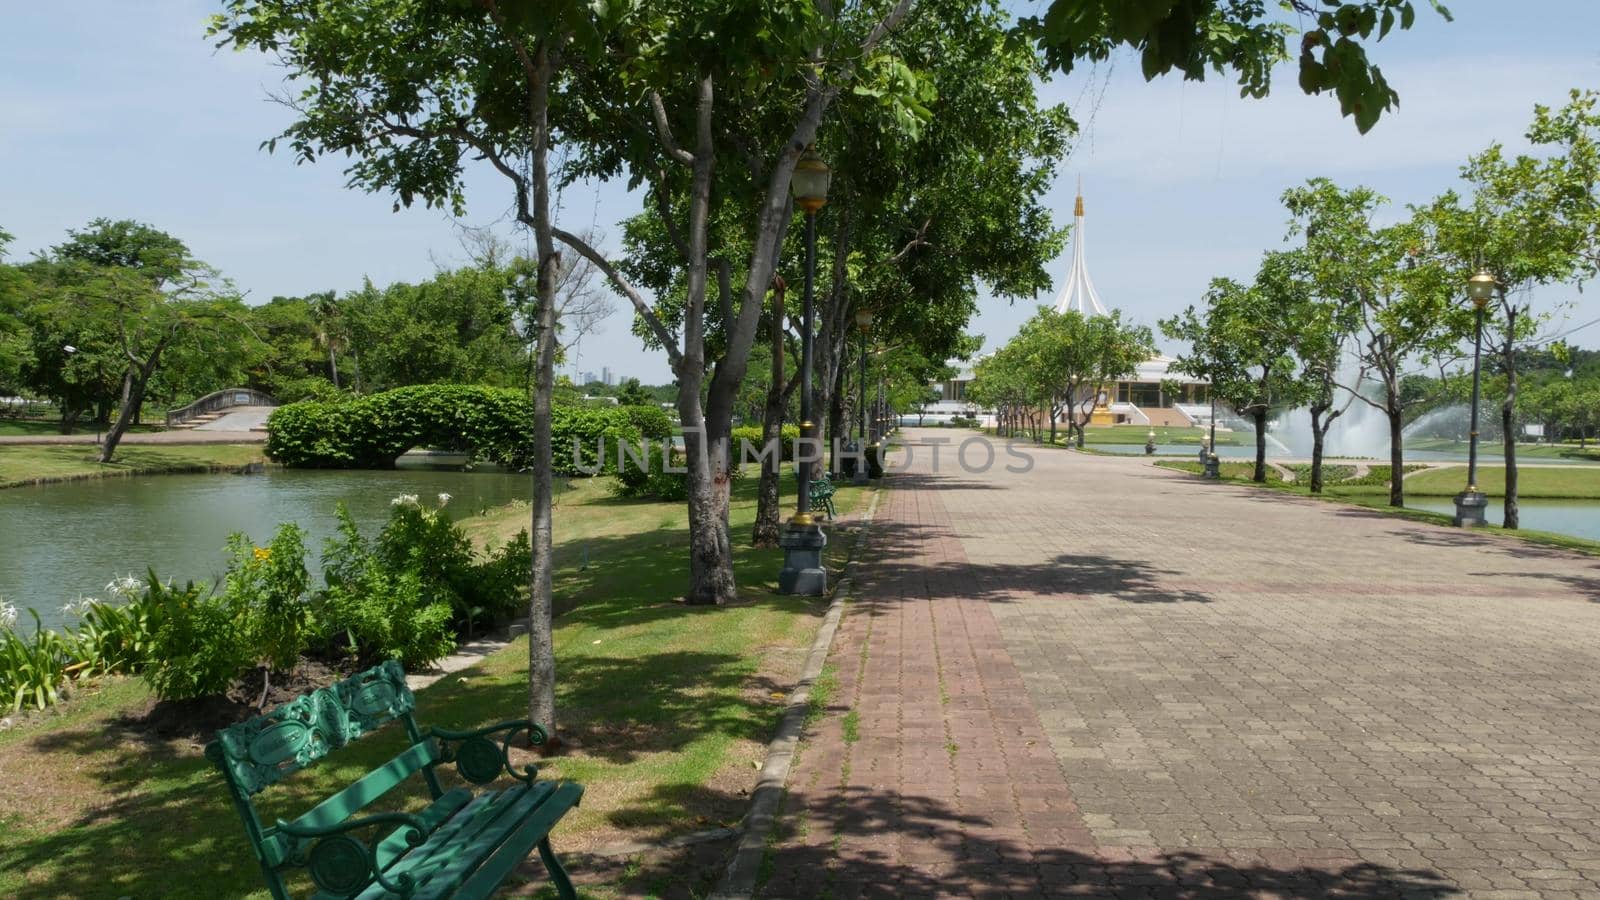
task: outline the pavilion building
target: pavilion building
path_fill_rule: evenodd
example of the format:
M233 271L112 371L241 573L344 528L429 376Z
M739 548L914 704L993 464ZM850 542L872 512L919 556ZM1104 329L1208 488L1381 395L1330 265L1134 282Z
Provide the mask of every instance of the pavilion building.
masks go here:
M1155 427L1201 426L1210 422L1209 381L1171 371L1175 359L1159 354L1140 364L1132 375L1101 387L1078 400L1080 417L1085 410L1090 414L1089 426L1137 425ZM1076 311L1086 316L1102 316L1110 314L1088 274L1085 245L1085 208L1080 183L1074 207L1073 251L1068 275L1054 305L1056 312ZM964 366L955 378L935 384L941 399L925 408L925 415L937 421L961 414L990 421L992 411L980 410L966 400L966 385L975 377L971 366ZM1068 413L1060 421L1065 424Z

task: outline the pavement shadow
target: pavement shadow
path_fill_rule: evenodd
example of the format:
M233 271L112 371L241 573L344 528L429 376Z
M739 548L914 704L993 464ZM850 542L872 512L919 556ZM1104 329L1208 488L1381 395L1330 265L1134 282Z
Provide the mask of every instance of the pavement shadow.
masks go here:
M1210 595L1175 583L1183 574L1140 558L1082 554L1062 554L1038 563L972 563L963 555L947 558L930 558L927 552L930 537L938 537L938 527L888 521L876 525L858 576L864 596L883 598L907 596L941 599L971 598L997 602L1015 602L1021 598L1075 600L1106 597L1130 603L1210 603Z
M1142 851L1032 846L994 831L982 816L965 815L934 798L896 796L873 790L835 789L799 810L799 799L791 800L791 814L781 821L766 880L758 895L773 898L950 896L1003 897L1175 897L1214 900L1252 896L1307 898L1444 898L1461 893L1438 873L1427 869L1403 869L1339 858L1316 859L1316 851Z

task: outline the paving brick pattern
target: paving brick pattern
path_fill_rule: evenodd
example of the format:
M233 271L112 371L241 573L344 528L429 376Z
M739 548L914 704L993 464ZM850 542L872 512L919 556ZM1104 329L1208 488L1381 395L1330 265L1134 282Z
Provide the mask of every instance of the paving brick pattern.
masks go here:
M786 827L765 892L770 896L1600 896L1600 565L1588 558L1150 469L1145 462L1038 450L1030 472L960 472L948 447L932 474L928 446L913 444L913 465L889 493L831 662L838 683L828 713L813 725L791 782Z

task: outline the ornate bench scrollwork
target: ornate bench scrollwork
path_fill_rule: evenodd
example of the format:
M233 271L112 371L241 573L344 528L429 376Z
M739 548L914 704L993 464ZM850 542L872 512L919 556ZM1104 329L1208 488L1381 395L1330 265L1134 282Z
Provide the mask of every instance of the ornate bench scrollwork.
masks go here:
M413 878L404 872L392 880L386 876L369 845L349 833L381 825L407 825L402 835L408 846L420 846L426 838L427 827L419 817L404 813L392 812L375 814L352 819L327 827L298 826L279 820L276 824L276 833L286 836L290 864L306 867L315 885L331 894L350 897L375 881L388 891L409 898L414 891Z
M442 763L454 762L461 777L469 783L482 785L492 782L502 774L531 785L537 778L538 768L530 764L518 770L511 765L509 755L510 742L519 734L527 734L530 746L543 745L549 737L543 727L528 720L510 720L480 729L460 731L431 727L427 734L439 742ZM497 742L490 737L501 732L505 735Z

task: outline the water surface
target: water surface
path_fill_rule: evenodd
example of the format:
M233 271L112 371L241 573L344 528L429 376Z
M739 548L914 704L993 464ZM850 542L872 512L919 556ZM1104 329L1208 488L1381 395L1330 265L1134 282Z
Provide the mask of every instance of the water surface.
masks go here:
M243 531L259 544L267 542L280 522L294 521L307 530L308 563L315 573L323 543L335 531L335 504L345 502L364 534L374 535L389 515L391 500L400 493L416 494L432 503L440 492L453 495L446 509L459 518L530 495L530 480L525 476L491 472L438 471L421 468L374 471L285 470L270 466L265 475L169 475L110 478L0 490L0 596L20 607L37 608L47 628L61 623L60 606L81 596L104 597L104 585L116 575L143 575L151 565L162 579L215 581L226 566L225 543L230 532Z

